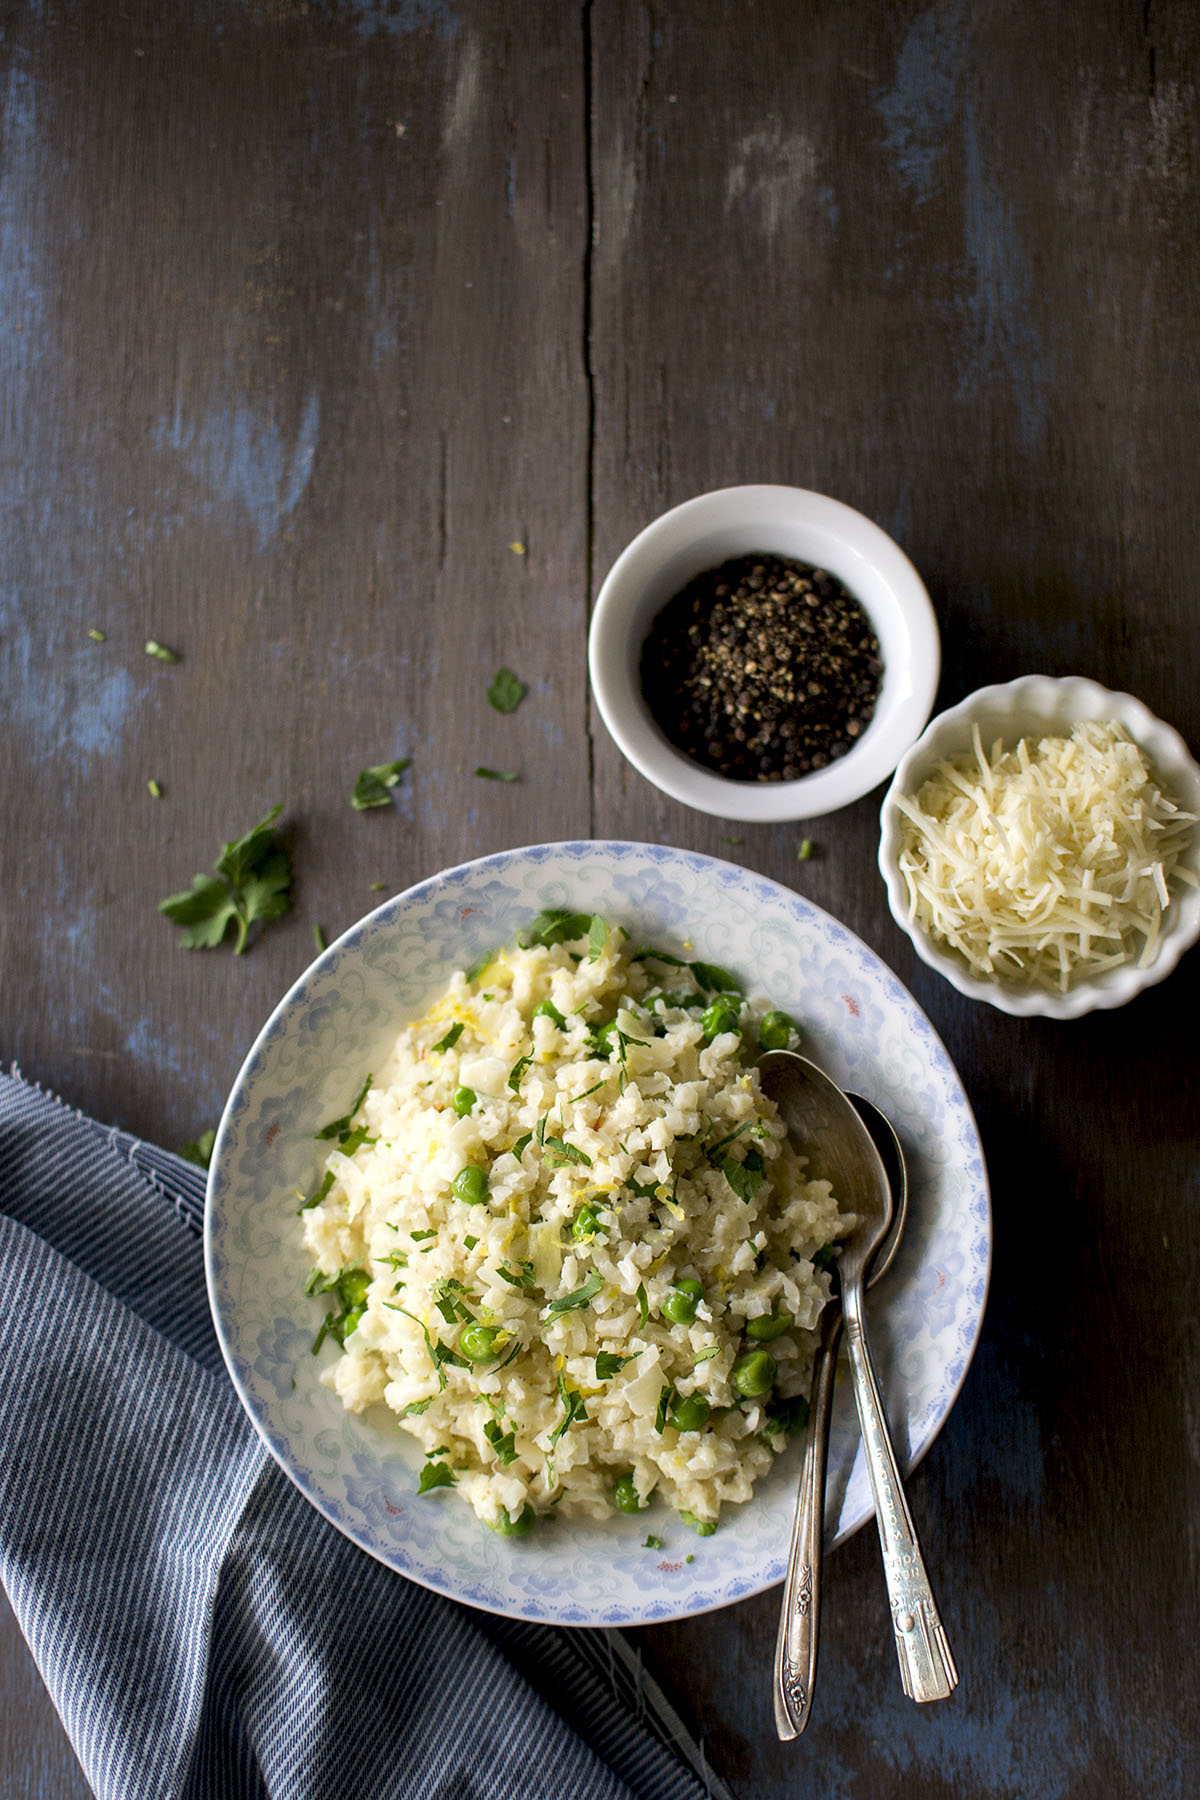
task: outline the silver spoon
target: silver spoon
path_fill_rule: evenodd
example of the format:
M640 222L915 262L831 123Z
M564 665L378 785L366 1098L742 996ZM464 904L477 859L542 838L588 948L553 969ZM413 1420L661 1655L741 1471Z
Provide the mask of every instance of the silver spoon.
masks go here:
M776 1648L775 1713L778 1736L786 1742L803 1732L810 1715L815 1685L821 1606L827 1456L842 1319L841 1304L835 1293L823 1311L812 1376L810 1406ZM885 1167L892 1195L893 1215L887 1235L872 1260L867 1285L877 1283L894 1259L906 1221L908 1192L906 1165L899 1140L886 1115L864 1096L847 1095L869 1130ZM787 1119L788 1069L776 1069L774 1097Z
M818 1146L841 1201L858 1214L858 1225L842 1245L839 1270L856 1400L874 1498L902 1678L906 1693L919 1702L947 1696L957 1683L957 1673L931 1590L903 1490L867 1340L863 1312L865 1277L888 1241L893 1209L888 1175L872 1137L845 1094L815 1065L791 1052L775 1051L760 1057L759 1069L794 1135ZM810 1562L807 1582L803 1552L814 1540L819 1545L823 1522L819 1509L824 1480L824 1447L814 1442L808 1504L799 1507L785 1594L795 1590L795 1600L784 1609L777 1649L775 1692L776 1720L781 1737L794 1737L808 1719L816 1649ZM823 1373L829 1394L814 1388L809 1431L815 1437L831 1396L838 1321L827 1310L822 1322Z

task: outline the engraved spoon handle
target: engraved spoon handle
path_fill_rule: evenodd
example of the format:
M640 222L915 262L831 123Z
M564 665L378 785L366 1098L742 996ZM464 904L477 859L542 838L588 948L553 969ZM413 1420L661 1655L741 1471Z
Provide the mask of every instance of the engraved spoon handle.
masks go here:
M775 1723L780 1740L789 1741L802 1733L808 1721L815 1683L820 1616L824 1505L828 1445L842 1317L837 1299L828 1302L814 1364L809 1415L776 1646L774 1692Z
M865 1329L861 1283L848 1283L843 1296L845 1325L863 1442L874 1500L904 1693L917 1702L946 1698L957 1684L958 1673L938 1612L903 1489Z

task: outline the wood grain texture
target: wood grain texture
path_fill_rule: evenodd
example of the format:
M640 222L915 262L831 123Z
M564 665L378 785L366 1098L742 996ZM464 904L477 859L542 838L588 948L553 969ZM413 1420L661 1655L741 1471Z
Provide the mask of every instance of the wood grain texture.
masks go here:
M447 864L513 844L595 832L712 850L797 887L879 949L929 1013L961 1071L983 1127L997 1206L996 1264L984 1339L955 1413L910 1490L964 1682L952 1702L918 1711L899 1694L874 1537L866 1531L829 1562L818 1708L800 1745L774 1744L767 1682L775 1597L637 1637L742 1800L1183 1796L1195 1793L1197 1482L1195 958L1126 1011L1058 1027L973 1007L925 969L889 918L875 866L877 794L827 820L733 827L669 803L623 763L588 705L584 662L588 599L628 537L665 506L730 481L794 481L856 504L897 537L928 581L944 636L941 702L1034 668L1129 688L1200 745L1197 691L1197 133L1200 21L1182 0L1126 6L760 0L500 6L481 0L71 3L6 13L0 86L0 719L7 779L0 790L0 1053L95 1114L172 1145L214 1123L242 1056L277 999L311 958L313 922L332 936L378 899ZM154 906L278 800L298 866L297 910L246 957L182 954ZM86 1792L49 1706L27 1711L28 1655L14 1632L0 1639L0 1792ZM413 755L390 810L354 815L347 796L360 767ZM502 719L482 699L501 661L531 682L524 707ZM473 779L477 762L522 771L511 788ZM181 651L174 668L143 655L151 635Z

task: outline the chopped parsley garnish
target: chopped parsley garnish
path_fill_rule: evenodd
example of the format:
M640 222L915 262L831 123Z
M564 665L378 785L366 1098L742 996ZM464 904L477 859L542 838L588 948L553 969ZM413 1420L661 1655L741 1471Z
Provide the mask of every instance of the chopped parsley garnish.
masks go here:
M332 1121L314 1135L318 1141L338 1140L340 1146L351 1135L353 1118L362 1105L371 1086L374 1078L369 1074L352 1103L346 1115Z
M558 1390L564 1405L564 1416L551 1435L551 1448L555 1445L574 1422L586 1422L588 1418L583 1396L577 1389L568 1389L561 1371L558 1376Z
M222 943L230 925L236 926L235 954L241 954L246 946L248 930L257 921L268 922L284 915L290 908L291 866L289 854L277 843L270 828L283 808L277 805L244 837L224 845L213 876L195 875L190 889L161 900L158 910L183 929L182 946L187 949L215 948Z
M699 985L709 991L723 994L728 993L740 995L742 991L736 979L720 966L703 962L692 962L689 967Z
M469 982L475 982L495 958L495 951L488 950L465 972L465 979Z
M370 1278L368 1272L360 1267L351 1266L343 1269L333 1276L325 1276L319 1269L313 1268L304 1290L311 1295L333 1293L336 1307L324 1319L312 1347L314 1354L318 1351L326 1336L331 1335L343 1347L346 1337L355 1330L365 1311Z
M588 961L593 963L597 961L609 936L609 928L606 921L599 915L592 915L588 930L589 952Z
M361 811L388 805L392 800L391 790L397 785L403 772L411 765L411 758L404 758L389 763L368 767L360 772L352 791L350 803L353 809Z
M335 1180L334 1172L330 1170L326 1172L320 1184L310 1197L304 1201L299 1211L308 1210L323 1202L333 1187Z
M789 1398L776 1398L766 1406L766 1415L768 1422L768 1433L793 1435L806 1429L810 1412L809 1402L805 1396L799 1395Z
M420 1415L424 1413L432 1403L433 1396L429 1396L425 1399L407 1404L397 1412L397 1419Z
M577 940L589 934L592 915L570 912L565 909L557 908L541 911L518 938L518 943L521 948L552 945Z
M521 1081L532 1060L532 1055L527 1055L518 1059L511 1069L506 1084L511 1091L515 1093L519 1092Z
M144 648L147 655L152 658L168 664L177 664L182 660L179 654L152 639L146 641Z
M639 1323L642 1328L646 1325L649 1315L649 1308L647 1292L644 1283L639 1282L636 1292L636 1298L639 1310Z
M685 960L674 955L649 946L643 946L631 954L631 961L640 962L650 960L656 961L668 966L684 968L689 966Z
M552 1136L542 1138L543 1148L554 1153L546 1158L549 1167L558 1167L570 1163L592 1167L592 1159L589 1155L560 1137Z
M829 1243L822 1247L812 1258L812 1266L815 1272L828 1272L834 1265L839 1247L836 1243Z
M519 772L498 770L480 765L475 768L473 772L476 777L503 783L513 783L519 781Z
M435 1053L446 1052L455 1046L462 1035L465 1028L463 1022L457 1022L451 1026L443 1038L431 1048Z
M475 1297L455 1277L442 1277L432 1283L430 1291L431 1297L447 1323L451 1324L473 1322L474 1316L464 1302Z
M412 1241L419 1242L436 1238L437 1234L436 1229L432 1228L421 1229L413 1230L410 1234Z
M764 1181L765 1163L760 1151L752 1147L740 1163L732 1157L723 1158L719 1167L736 1196L745 1203L750 1204Z
M483 1431L485 1437L495 1452L498 1460L502 1466L506 1466L516 1459L515 1440L515 1433L511 1430L505 1433L499 1423L493 1419L484 1424Z
M527 1260L518 1261L514 1269L506 1264L501 1264L497 1270L498 1275L510 1285L527 1292L533 1290L536 1285L533 1263Z
M598 1380L607 1380L619 1373L622 1368L637 1358L633 1355L622 1355L612 1352L600 1351L595 1358L595 1373Z
M666 1384L661 1389L655 1417L654 1426L655 1431L661 1435L665 1430L669 1406L674 1396L674 1389L672 1385Z
M694 1360L694 1366L697 1367L706 1362L715 1358L720 1354L720 1350L719 1346L712 1346L697 1354Z
M593 1270L582 1287L550 1303L545 1315L547 1319L560 1316L569 1311L580 1309L589 1304L601 1290L604 1280L598 1271Z
M422 1469L417 1490L418 1495L440 1488L457 1486L457 1480L454 1470L446 1463L439 1461L427 1461Z
M650 1548L657 1551L662 1550L664 1546L664 1540L660 1537L653 1534L649 1534L643 1543L642 1547L646 1548Z
M470 1251L474 1249L478 1243L478 1238L474 1236L466 1236L464 1239L464 1246L466 1250Z
M698 1536L705 1537L713 1535L717 1529L717 1522L702 1521L693 1513L682 1509L679 1514L681 1521L693 1527Z
M180 1147L178 1154L186 1160L203 1169L209 1169L217 1132L211 1129L204 1132L195 1140L190 1140Z
M487 699L493 708L503 714L510 714L516 710L527 692L526 684L509 668L502 666L497 672L487 690Z
M705 1147L705 1153L709 1160L713 1161L719 1152L738 1139L753 1127L757 1120L751 1119L744 1122L733 1131L713 1145Z
M528 1131L520 1136L510 1148L510 1153L519 1159L532 1140L534 1135L532 1131Z

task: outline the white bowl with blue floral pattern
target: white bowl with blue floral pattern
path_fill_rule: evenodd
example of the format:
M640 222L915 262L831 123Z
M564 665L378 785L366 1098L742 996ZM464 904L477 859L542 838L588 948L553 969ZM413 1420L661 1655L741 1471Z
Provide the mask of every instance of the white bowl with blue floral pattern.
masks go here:
M313 1186L322 1150L313 1133L347 1107L365 1076L449 975L515 935L541 909L557 906L603 914L642 939L682 939L801 1022L806 1050L842 1084L873 1099L894 1121L909 1158L912 1206L898 1262L870 1296L872 1340L903 1463L910 1468L929 1447L954 1403L978 1339L989 1280L991 1229L986 1172L973 1115L950 1059L923 1013L887 966L846 928L794 893L760 876L705 856L662 846L578 841L517 849L445 871L381 905L322 954L277 1006L243 1065L222 1118L209 1179L205 1244L210 1299L222 1350L248 1415L285 1472L328 1519L369 1553L424 1586L507 1617L580 1626L628 1626L691 1616L760 1592L783 1578L800 1448L795 1442L746 1505L726 1507L717 1534L701 1539L663 1506L602 1522L557 1519L519 1540L497 1537L450 1489L416 1495L420 1453L382 1407L351 1415L318 1378L326 1355L310 1353L324 1307L303 1293L308 1268L295 1196ZM836 1401L831 1448L827 1533L840 1541L871 1516L872 1504L851 1395L843 1383Z

